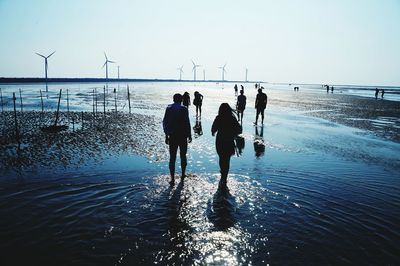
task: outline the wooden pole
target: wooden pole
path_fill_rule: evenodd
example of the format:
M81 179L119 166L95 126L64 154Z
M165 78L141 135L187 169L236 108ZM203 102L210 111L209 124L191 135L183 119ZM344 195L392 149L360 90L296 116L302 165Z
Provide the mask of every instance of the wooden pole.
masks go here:
M67 89L67 112L69 115L69 89Z
M98 106L98 99L97 88L94 89L95 99L95 114L97 114Z
M93 118L95 115L95 91L93 88L92 92L92 96L93 104L92 102L93 112Z
M22 95L21 89L19 89L20 99L20 104L21 112L23 112L23 108Z
M14 112L15 128L16 140L19 144L19 137L18 124L17 119L16 104L16 99L15 92L13 92L13 98Z
M117 113L117 99L116 88L114 88L114 93L115 107L115 113Z
M81 111L81 129L85 128L84 127L84 118L83 111Z
M42 92L40 89L41 106L42 113L43 111L44 113L44 108L43 99Z
M106 113L106 96L105 85L103 89L104 95L103 101L104 109L104 116Z
M2 90L0 87L0 92L1 106L2 112L4 112L3 98L2 94Z
M129 85L127 85L127 91L128 101L129 109L129 113L131 113L131 109L130 96Z
M56 118L54 126L56 126L58 122L59 116L59 110L61 97L62 91L62 89L60 89L58 103L56 115Z

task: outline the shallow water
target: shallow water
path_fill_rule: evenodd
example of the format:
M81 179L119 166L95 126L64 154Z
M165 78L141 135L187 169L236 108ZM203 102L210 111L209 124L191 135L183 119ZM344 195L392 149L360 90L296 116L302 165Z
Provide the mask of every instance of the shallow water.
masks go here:
M198 90L205 96L201 121L202 134L195 134L188 152L188 178L172 187L168 183L168 167L165 158L159 161L125 152L101 151L102 156L86 158L85 164L53 165L34 170L28 167L17 171L1 171L0 190L0 248L6 261L16 264L28 261L38 264L95 265L170 264L223 264L227 265L304 264L310 265L333 264L399 264L398 247L400 243L400 178L400 144L365 130L348 126L310 115L310 111L327 110L326 95L315 97L296 95L273 88L267 90L270 100L264 127L254 127L252 123L255 113L252 107L256 93L253 87L246 88L248 102L243 127L244 147L240 157L233 156L227 190L219 187L218 159L210 131L211 124L221 102L234 103L233 87L228 83L223 90L220 84L166 84L145 83L131 84L132 112L139 114L150 114L161 121L166 105L171 102L172 93ZM71 109L92 111L91 87L102 87L97 84L51 86L46 108L54 110L55 96L60 87L69 86ZM118 110L128 111L125 95L126 87L120 84ZM396 125L400 117L393 116L378 118L379 125L390 120ZM33 85L23 93L34 95L40 85ZM112 111L113 106L111 93L106 111ZM254 140L265 145L264 151L254 146ZM315 99L311 109L301 103ZM157 138L148 139L149 145L165 145L155 142ZM192 127L196 122L191 105L190 110ZM35 99L30 106L38 109ZM63 111L67 105L63 97ZM3 95L11 92L3 89Z

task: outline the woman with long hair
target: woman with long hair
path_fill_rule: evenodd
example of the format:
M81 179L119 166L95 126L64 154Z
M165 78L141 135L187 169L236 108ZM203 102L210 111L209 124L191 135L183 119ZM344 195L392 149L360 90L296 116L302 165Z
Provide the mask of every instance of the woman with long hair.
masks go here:
M211 132L213 137L217 131L216 144L216 149L219 156L219 163L221 175L221 181L226 184L230 165L230 157L235 154L235 145L234 140L237 135L241 133L242 129L236 117L234 112L228 103L222 103L219 108L219 111L212 125Z

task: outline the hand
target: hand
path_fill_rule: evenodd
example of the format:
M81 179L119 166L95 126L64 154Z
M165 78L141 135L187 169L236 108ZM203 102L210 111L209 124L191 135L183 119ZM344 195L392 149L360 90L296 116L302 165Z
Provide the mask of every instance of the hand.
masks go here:
M215 132L212 132L212 136L215 136Z
M191 143L192 141L192 137L190 135L188 138L188 143Z
M167 134L165 137L165 144L169 145L169 137Z

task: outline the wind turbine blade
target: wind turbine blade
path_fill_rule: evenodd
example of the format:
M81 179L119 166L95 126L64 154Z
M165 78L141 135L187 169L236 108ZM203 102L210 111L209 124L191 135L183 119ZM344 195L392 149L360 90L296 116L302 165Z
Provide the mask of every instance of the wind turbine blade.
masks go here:
M109 63L116 63L116 62L108 60Z
M197 66L196 65L192 59L191 61L193 65L193 66Z
M106 67L107 61L103 64L102 68L104 68L105 65Z
M225 63L223 67L224 69L226 67L227 63Z
M35 53L38 55L44 58L47 58L45 56L38 53Z
M48 58L53 55L56 51L54 51L54 52L47 56L47 58Z
M104 55L106 59L107 61L108 59L106 53L104 51Z

